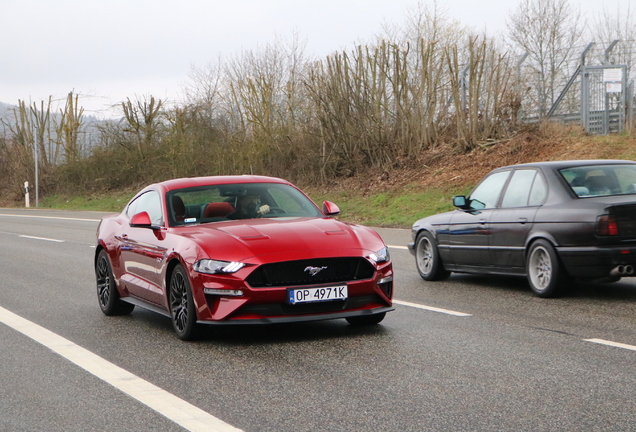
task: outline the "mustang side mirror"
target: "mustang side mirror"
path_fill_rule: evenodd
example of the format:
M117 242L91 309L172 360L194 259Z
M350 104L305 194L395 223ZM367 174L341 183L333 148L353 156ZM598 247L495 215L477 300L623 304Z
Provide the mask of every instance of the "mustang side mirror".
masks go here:
M456 207L463 209L467 208L467 201L465 196L463 195L453 196L453 205Z
M147 228L151 228L152 226L149 214L147 212L143 211L132 216L130 220L130 226L133 227Z
M323 203L322 210L325 215L331 217L336 216L340 214L340 210L338 206L335 204L329 201L324 201Z

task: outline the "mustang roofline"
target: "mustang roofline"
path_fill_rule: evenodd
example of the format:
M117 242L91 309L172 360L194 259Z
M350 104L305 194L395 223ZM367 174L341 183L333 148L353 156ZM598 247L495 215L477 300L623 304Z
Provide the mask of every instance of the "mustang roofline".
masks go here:
M148 186L145 189L160 187L167 190L171 190L192 187L214 185L230 184L267 183L292 184L287 181L279 178L274 177L251 175L228 175L226 176L214 176L198 177L174 179L156 183Z

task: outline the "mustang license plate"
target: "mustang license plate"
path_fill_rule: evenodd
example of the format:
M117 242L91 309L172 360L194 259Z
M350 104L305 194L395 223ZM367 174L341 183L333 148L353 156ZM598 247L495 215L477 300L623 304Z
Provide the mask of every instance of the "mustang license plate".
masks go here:
M337 300L345 300L348 296L347 285L343 285L339 286L323 287L314 288L292 289L289 290L289 302L292 304L314 302Z

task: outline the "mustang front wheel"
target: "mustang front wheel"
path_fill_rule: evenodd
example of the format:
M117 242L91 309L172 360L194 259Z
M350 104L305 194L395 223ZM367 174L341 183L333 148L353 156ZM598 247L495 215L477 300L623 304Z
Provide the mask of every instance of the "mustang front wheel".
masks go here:
M186 272L182 265L178 264L174 269L171 276L169 289L170 295L170 307L173 326L178 336L181 340L192 340L196 338L198 331L197 319L194 301L188 277Z
M118 293L107 252L103 248L98 255L95 265L96 282L98 302L102 312L106 315L123 315L131 313L134 309L134 305L122 301Z

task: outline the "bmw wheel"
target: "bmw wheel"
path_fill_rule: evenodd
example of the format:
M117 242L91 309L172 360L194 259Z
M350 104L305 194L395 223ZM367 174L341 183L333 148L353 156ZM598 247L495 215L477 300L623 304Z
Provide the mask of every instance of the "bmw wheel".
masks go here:
M179 263L174 269L171 276L169 285L170 307L173 327L178 337L182 340L192 340L196 338L198 332L197 317L192 292L187 274L183 266Z
M109 259L106 250L102 249L98 255L95 264L95 271L98 302L101 309L104 314L109 316L116 315L123 315L131 313L135 306L121 300L116 286Z
M438 249L432 235L428 231L424 231L418 235L415 244L415 259L417 268L420 275L424 280L431 281L446 279L451 273L445 269L439 255Z
M531 289L537 296L546 298L555 296L560 293L565 276L564 271L560 265L559 261L553 246L547 240L538 240L531 244L527 258L527 276Z

